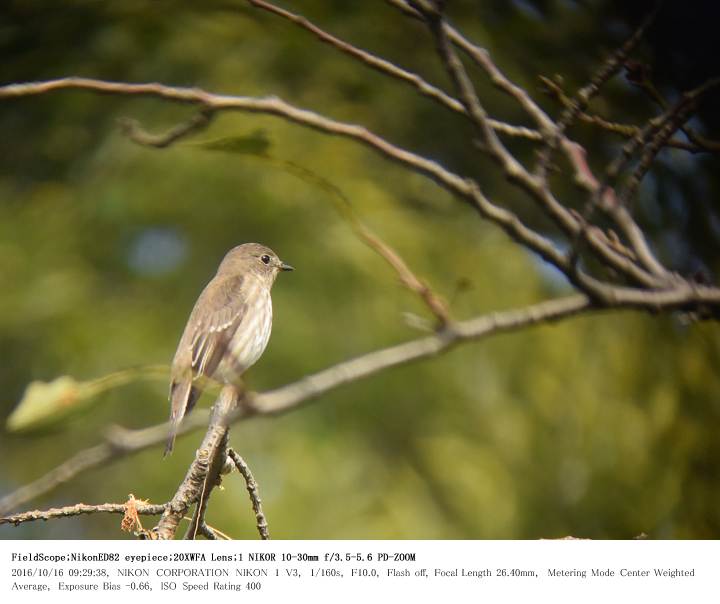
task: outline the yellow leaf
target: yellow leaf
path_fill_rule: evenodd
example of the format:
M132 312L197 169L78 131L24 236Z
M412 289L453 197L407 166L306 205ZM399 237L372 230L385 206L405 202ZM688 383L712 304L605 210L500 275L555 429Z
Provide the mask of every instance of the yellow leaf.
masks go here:
M25 431L48 427L73 412L77 411L88 398L88 389L86 385L69 376L61 376L49 382L33 381L27 387L19 404L8 418L6 424L8 431L13 432Z

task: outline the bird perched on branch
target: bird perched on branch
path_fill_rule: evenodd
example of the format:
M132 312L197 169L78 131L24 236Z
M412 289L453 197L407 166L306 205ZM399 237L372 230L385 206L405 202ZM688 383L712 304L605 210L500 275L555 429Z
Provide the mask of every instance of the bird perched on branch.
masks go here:
M192 410L204 387L204 378L211 378L224 384L236 384L243 373L256 362L265 350L271 333L272 315L271 289L279 272L295 270L291 266L281 261L271 249L256 243L248 243L234 247L224 257L215 275L202 292L191 313L172 362L170 392L171 411L170 416L170 432L164 455L171 453L182 418Z

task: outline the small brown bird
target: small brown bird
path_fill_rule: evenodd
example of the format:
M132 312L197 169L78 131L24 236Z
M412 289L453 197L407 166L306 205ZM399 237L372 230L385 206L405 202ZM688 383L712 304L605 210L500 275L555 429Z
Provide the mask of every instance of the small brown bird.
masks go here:
M192 311L172 362L170 392L171 409L170 420L171 428L164 455L171 453L178 429L183 417L191 411L198 399L204 386L202 378L212 378L222 383L237 383L241 375L259 359L266 347L271 333L272 317L271 287L280 271L293 271L293 267L281 261L271 249L256 243L248 243L234 247L224 257L214 277L203 290Z

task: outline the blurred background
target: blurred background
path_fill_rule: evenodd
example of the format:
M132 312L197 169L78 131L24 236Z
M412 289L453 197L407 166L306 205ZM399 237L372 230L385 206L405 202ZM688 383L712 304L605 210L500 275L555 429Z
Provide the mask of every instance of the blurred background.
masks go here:
M4 422L31 382L67 375L86 381L126 368L169 363L193 303L228 248L245 241L264 242L298 270L280 278L274 289L275 326L269 348L246 377L252 390L271 389L344 359L419 336L403 320L403 313L427 314L417 299L399 286L393 270L355 237L326 190L288 168L288 161L333 183L349 198L357 215L391 245L447 300L458 319L528 304L571 291L563 278L428 180L383 160L365 148L264 116L221 114L209 129L164 151L142 148L121 135L117 120L129 116L158 133L191 116L193 109L155 100L63 92L0 103L0 413ZM353 383L283 417L250 420L231 429L231 442L255 471L273 538L350 538L415 539L583 537L719 538L720 526L720 331L716 323L689 324L680 317L615 312L580 318L462 346L449 354ZM1 83L75 75L127 81L154 81L236 95L276 94L290 102L370 129L460 172L475 175L488 193L552 236L551 227L501 178L495 165L473 147L466 122L321 44L306 32L239 1L128 0L123 2L8 0L0 8ZM561 109L541 92L536 76L562 74L567 90L574 91L632 30L650 2L497 1L448 3L455 24L490 51L498 64L556 116ZM635 210L662 258L676 270L713 279L719 267L718 159L665 150L641 190ZM139 429L168 418L166 374L99 395L84 412L36 432L0 432L0 497L43 474L79 450L99 442L109 424ZM284 3L340 37L384 56L450 89L426 31L381 2L309 1ZM670 100L718 71L717 2L669 2L635 57L652 65L653 80ZM163 462L161 446L75 479L23 508L125 501L129 493L157 504L172 497L202 437L197 432L179 440L174 454ZM132 538L119 530L120 517L96 515L0 529L0 538ZM233 474L211 500L208 522L235 538L258 537L242 479ZM657 106L619 76L592 108L608 118L632 124L658 113ZM621 140L581 124L572 131L599 169L619 152ZM472 72L491 115L520 125L529 123L517 107L490 87L482 72ZM719 137L717 104L703 104L691 125L707 135ZM557 192L572 206L583 203L576 189L558 182ZM508 141L525 162L533 160L530 145Z

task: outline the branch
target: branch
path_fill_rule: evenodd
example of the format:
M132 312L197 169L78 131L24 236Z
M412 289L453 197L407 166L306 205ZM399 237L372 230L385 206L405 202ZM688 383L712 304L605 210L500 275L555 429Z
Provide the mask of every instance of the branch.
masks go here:
M0 87L0 99L42 94L60 89L84 89L96 92L136 96L153 96L177 102L195 104L214 110L238 110L271 114L314 129L355 140L414 171L427 175L460 199L469 203L484 217L498 225L513 239L560 269L581 289L592 279L577 279L572 264L549 239L529 228L513 213L491 202L482 192L474 180L462 177L444 168L437 163L393 144L363 127L330 119L313 112L298 108L275 97L248 97L217 95L197 89L171 87L155 83L143 84L120 83L80 78L66 78L44 82L15 84ZM657 272L662 271L662 277L657 277L645 271L626 256L614 250L605 237L599 239L595 229L586 229L588 241L610 266L628 275L636 282L647 287L662 289L672 283L673 279L667 279L667 271L657 262ZM637 256L652 258L649 248L645 242L642 233L630 216L620 205L616 203L617 215L624 215L628 231L638 239L636 250L641 248L644 253ZM527 185L526 189L549 208L554 201L548 189L520 180ZM683 291L675 292L675 298L690 302L706 302L687 293L687 282L682 282ZM575 234L586 227L577 225L571 230ZM568 153L572 161L576 162L577 154Z
M249 396L236 419L251 415L272 415L289 411L336 388L371 376L392 367L437 355L460 343L475 341L502 332L521 329L528 326L555 321L594 310L587 296L577 295L545 302L519 309L496 313L452 324L452 331L444 331L387 348L378 350L335 365L275 390ZM164 442L167 436L167 422L142 430L133 431L116 429L107 437L111 441L79 452L71 458L42 477L6 496L0 502L0 516L70 480L82 472L117 461L130 454ZM198 410L183 422L180 433L184 434L207 426L208 414Z
M289 11L263 0L247 0L250 5L281 17L316 36L321 41L383 74L413 86L420 94L435 101L453 112L467 116L467 112L462 103L439 88L429 83L417 74L398 66L391 62L340 39L319 27L303 16ZM488 119L489 125L494 130L510 136L520 137L532 140L542 140L540 132L525 127L511 125L498 120Z
M670 138L690 117L696 106L698 99L704 94L720 84L720 78L714 78L708 80L696 88L683 94L679 100L671 107L667 107L663 116L654 122L654 134L642 154L641 158L626 187L619 197L619 203L624 206L628 200L632 198L657 155L667 143Z
M249 467L242 457L230 447L227 452L245 481L247 491L249 495L256 518L256 523L259 534L262 540L270 540L268 524L262 508L258 486Z
M555 132L555 125L551 118L537 105L523 88L515 84L495 65L486 49L478 46L467 39L464 35L445 21L443 28L448 38L455 46L461 50L475 63L485 71L493 85L516 100L521 107L533 120L540 130L538 140L542 140L550 133ZM421 20L425 18L405 0L386 0L387 3L398 9L406 15Z
M448 38L442 13L423 6L419 3L411 2L418 12L422 11L423 16L435 38L439 54L458 92L466 111L480 132L484 144L490 154L503 168L509 177L520 179L525 172L524 168L504 146L488 123L488 116L478 97L474 87L461 61L455 52Z
M257 415L277 415L296 409L301 405L343 385L363 379L390 368L438 355L459 344L475 341L497 334L560 320L599 309L586 295L573 295L518 309L495 313L456 323L438 333L372 352L338 364L277 389L248 397L244 405L227 420L231 422ZM164 423L144 430L134 431L121 431L115 438L122 446L103 444L80 452L38 480L4 497L0 502L0 514L6 514L9 510L66 482L81 472L115 461L127 455L165 442L168 425ZM687 284L682 290L655 291L609 288L603 291L608 307L646 309L655 311L681 308L694 301L716 306L720 305L720 289ZM182 516L180 509L185 510L197 500L198 484L203 483L210 456L204 441L189 473L191 482L196 486L173 500L167 513L173 516L172 523L165 522L166 534L173 532ZM184 422L182 434L203 427L207 416L197 412Z
M654 275L666 283L677 281L677 277L669 273L653 254L642 231L632 217L624 200L633 194L657 153L662 148L663 144L686 118L687 113L697 101L700 96L720 83L720 78L714 78L707 81L700 86L686 93L660 116L649 121L645 127L636 136L623 146L622 154L611 163L607 170L607 178L602 184L597 181L587 165L584 154L573 148L571 143L565 141L566 152L578 166L578 172L581 176L575 181L592 193L585 207L592 209L597 206L615 221L627 238L636 256L644 267ZM618 197L608 181L617 177L628 165L637 151L646 146L641 159L626 188Z
M587 162L584 148L566 138L560 143L575 173L575 182L592 195L587 206L596 204L611 218L624 234L632 248L633 256L653 275L660 278L660 282L637 270L633 263L628 263L625 273L640 283L651 286L661 284L671 276L654 255L643 233L613 189L606 183L601 184L594 175ZM580 119L631 139L631 145L639 146L647 138L644 130L638 127L613 123L596 116L591 116L582 111L577 115ZM573 102L555 82L548 78L541 76L542 84L567 108L571 108ZM704 149L677 139L662 140L662 145L658 146L656 152L664 145L684 149L694 153ZM609 170L609 176L616 176L620 169L620 165ZM627 199L635 190L631 188L620 197ZM631 151L628 147L624 152L626 158L630 159ZM660 143L662 139L656 138L656 145ZM640 173L637 183L643 177ZM655 124L653 119L649 125Z
M43 511L39 510L35 510L7 516L0 518L0 525L7 524L12 524L15 526L28 522L40 520L45 521L58 518L66 518L80 515L100 513L121 514L125 514L127 510L127 504L117 504L109 503L96 505L80 504L57 508L52 508ZM162 514L166 508L165 504L156 505L144 504L138 504L134 506L136 514L154 516Z
M141 430L128 430L118 427L112 427L105 436L106 442L80 451L67 460L44 475L0 499L0 515L3 515L71 480L76 476L84 472L111 462L117 461L127 456L154 446L167 439L168 424L164 423ZM183 422L180 432L185 433L207 426L209 414L201 408Z
M638 87L665 111L669 108L669 104L661 93L650 79L648 70L640 62L626 62L626 79ZM697 133L691 128L683 125L680 129L691 142L690 149L693 153L703 151L712 153L716 153L720 152L720 141L716 140L708 139Z
M199 525L198 529L198 533L203 535L209 540L219 540L218 532L203 522Z
M577 182L583 182L587 175L593 176L586 162L574 152L580 146L565 137L560 127L554 123L530 97L524 89L511 82L494 63L486 49L478 47L465 38L459 31L443 22L442 31L452 43L460 48L480 66L484 69L496 87L513 97L538 125L545 138L559 137L556 144L560 144L575 171ZM590 230L554 198L549 189L526 175L518 180L525 190L530 193L565 232L574 239L581 236L585 237L593 250L604 260L637 283L648 286L663 284L627 258L613 250L595 229ZM642 258L654 258L640 230L629 215L618 212L622 229L630 234L632 243L636 245ZM386 0L412 16L422 19L422 15L404 0ZM593 80L592 87L583 92L589 97L601 82L602 78L609 77L608 73L602 73ZM624 47L623 52L629 52L642 34L647 22ZM562 266L553 262L572 278L573 271L569 265ZM506 174L512 178L516 177L510 164L506 169ZM445 44L444 54L452 55L451 49ZM663 269L657 273L664 276L667 272ZM649 263L655 268L661 265ZM458 73L455 78L463 78Z
M640 135L642 129L638 126L611 121L599 115L582 111L577 115L578 120L598 127L608 132L617 134L627 139L631 139ZM558 82L541 75L539 79L543 85L544 90L564 107L568 108L572 106L572 99L568 97ZM705 146L676 138L671 138L665 142L665 146L679 149L694 153L720 151L720 147L714 150L711 146ZM706 141L712 144L715 141Z
M587 84L578 91L570 106L564 110L558 121L552 137L548 140L545 148L539 157L536 172L541 178L545 178L550 160L554 151L562 141L563 136L568 127L572 125L580 113L585 109L592 98L599 92L603 85L621 69L629 55L638 43L651 23L655 18L662 4L662 0L658 0L655 7L625 43L613 52L600 66Z
M161 540L173 539L180 522L191 505L197 503L196 511L185 536L186 539L194 539L201 525L205 523L204 516L211 492L219 482L221 470L224 465L230 414L239 402L239 391L232 385L226 385L222 390L213 408L208 429L194 460L185 477L158 523L152 532Z
M215 114L209 109L205 108L200 110L199 112L187 121L172 128L164 134L157 135L146 132L137 121L127 118L121 118L119 122L122 130L125 135L138 144L158 148L165 148L173 144L183 138L206 128L210 123Z
M430 287L426 282L417 277L400 255L362 223L357 220L354 224L354 230L363 241L385 259L388 264L395 270L402 284L408 289L417 294L436 318L440 329L446 326L451 322L449 311L445 303Z
M370 376L387 369L438 355L459 344L479 340L489 336L530 326L559 320L592 310L593 306L586 296L576 295L544 302L524 308L495 313L452 324L452 327L438 333L366 354L305 377L293 383L257 396L251 399L241 413L241 417L249 415L274 415L286 412L335 388Z
M83 78L69 77L39 82L15 84L0 86L0 100L39 95L55 91L72 89L119 95L156 97L179 103L196 105L217 111L242 111L280 116L292 122L320 131L358 141L387 157L431 178L443 186L460 195L468 193L468 186L463 178L447 170L435 162L393 144L362 126L333 120L312 111L296 107L275 96L259 97L216 95L197 88L172 87L157 83L129 83Z
M363 127L330 119L308 110L298 108L276 97L249 97L217 95L195 88L172 87L156 83L126 83L80 78L65 78L56 80L0 86L0 99L37 95L64 89L81 89L101 93L108 93L132 96L153 96L180 103L197 104L210 111L237 110L275 115L304 126L355 140L412 170L430 177L460 199L470 203L482 216L499 225L511 238L533 251L565 273L570 274L570 266L563 254L558 251L550 240L524 225L515 214L492 203L481 191L473 180L464 178L442 167L438 163L399 147ZM628 261L605 246L604 253L615 262L617 268L622 269L623 263Z
M436 39L439 51L448 72L456 85L467 111L481 131L486 145L494 158L502 165L508 179L522 187L573 241L583 237L596 254L611 267L626 275L635 283L647 286L656 286L665 283L640 267L631 259L615 250L597 229L589 229L587 224L557 200L548 187L545 178L535 178L526 171L504 147L487 124L487 116L476 94L473 86L459 58L452 48L452 43L461 48L484 69L496 86L516 99L529 115L533 117L548 140L556 138L562 145L579 178L583 168L575 163L577 157L569 150L578 145L568 140L549 117L544 113L522 88L512 83L494 64L487 51L474 45L444 21L440 12L422 2L399 0L387 0L392 4L414 17L425 21L429 24ZM580 284L575 278L576 268L573 262L558 263L550 257L542 256L563 271L574 284Z
M499 225L516 241L535 252L565 272L569 269L566 260L549 239L526 227L515 214L494 204L481 193L476 183L444 168L438 163L399 147L361 126L337 121L308 110L298 108L276 97L250 97L217 95L195 88L186 88L166 86L158 83L125 83L72 77L40 82L0 86L0 99L38 95L60 90L77 89L131 96L153 96L175 102L198 105L217 111L233 110L262 113L279 116L298 124L327 133L355 140L411 170L429 177L458 198L467 202L483 216Z
M444 326L451 321L450 314L446 304L440 296L434 292L428 284L417 276L396 250L383 240L364 223L359 218L353 210L353 205L343 190L332 182L316 173L294 162L274 158L265 154L262 159L271 160L304 181L314 184L330 195L342 218L346 220L357 237L381 257L396 273L402 285L419 296L423 302L435 317L439 326Z
M576 173L575 182L591 194L583 214L587 214L596 206L603 210L607 215L611 217L629 241L634 257L638 258L645 270L633 262L627 261L622 270L636 282L651 287L665 285L671 276L654 255L642 231L626 208L620 203L614 191L607 182L600 183L594 175L587 162L585 149L578 144L565 139L562 144L566 154L575 167ZM575 244L582 236L591 240L595 231L586 227L575 238ZM623 262L621 253L619 259L615 261L614 266L621 266Z

